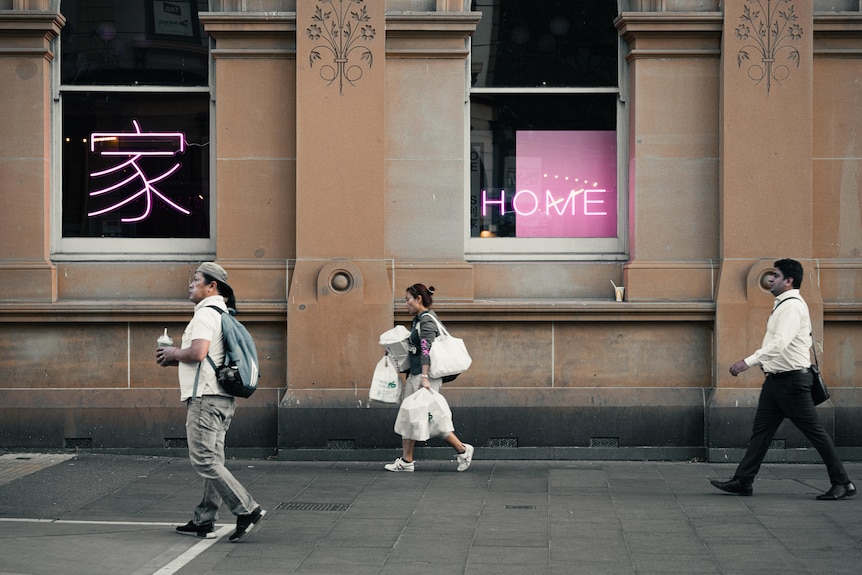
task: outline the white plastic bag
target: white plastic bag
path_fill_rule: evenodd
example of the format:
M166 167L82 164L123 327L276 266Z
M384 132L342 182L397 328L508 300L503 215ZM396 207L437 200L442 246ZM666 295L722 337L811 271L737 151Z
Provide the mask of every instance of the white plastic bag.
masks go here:
M409 351L408 347L409 345L408 340L410 332L404 325L399 325L381 334L379 344L385 347L386 351L395 363L395 366L398 372L405 372L409 370L409 361L408 357Z
M378 401L384 403L396 403L400 400L402 388L401 385L401 379L394 365L388 356L383 356L377 364L373 375L369 392L369 400Z
M444 436L454 430L451 410L446 399L439 393L421 387L418 391L405 398L401 405L395 422L394 431L406 439L412 439L418 441L425 441L432 437Z

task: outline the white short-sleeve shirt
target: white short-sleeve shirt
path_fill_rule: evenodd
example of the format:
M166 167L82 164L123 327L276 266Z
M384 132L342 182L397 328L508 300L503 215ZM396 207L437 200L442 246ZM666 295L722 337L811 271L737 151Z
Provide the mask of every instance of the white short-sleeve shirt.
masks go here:
M221 322L221 314L207 306L216 306L228 312L223 296L217 295L206 298L196 305L193 318L186 327L182 336L181 348L186 349L190 347L193 340L199 339L208 340L210 344L208 354L212 359L216 366L222 365L224 358L224 349ZM229 395L217 384L215 372L209 362L205 358L200 365L200 374L198 382L197 396L208 395ZM185 401L192 396L196 376L199 364L179 362L178 371L181 394L181 400Z

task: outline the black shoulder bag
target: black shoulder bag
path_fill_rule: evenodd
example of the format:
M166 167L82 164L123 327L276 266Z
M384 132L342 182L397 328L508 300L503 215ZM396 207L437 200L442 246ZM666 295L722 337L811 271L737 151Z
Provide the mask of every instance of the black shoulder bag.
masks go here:
M816 351L816 345L812 335L812 350L814 354L815 364L810 366L809 370L812 376L812 383L811 392L813 403L816 407L831 397L821 372L819 368L819 364ZM787 298L778 303L772 310L774 314L775 309L783 303L791 299L800 299L794 297L792 298Z

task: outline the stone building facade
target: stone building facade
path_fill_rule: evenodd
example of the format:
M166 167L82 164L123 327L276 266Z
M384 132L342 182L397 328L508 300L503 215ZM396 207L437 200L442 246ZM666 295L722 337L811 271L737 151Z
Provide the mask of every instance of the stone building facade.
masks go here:
M862 455L860 317L862 313L862 119L856 107L862 93L862 11L858 0L618 0L558 3L529 0L188 0L176 1L0 0L0 367L0 448L55 449L74 447L165 452L181 448L186 431L174 371L155 366L155 341L165 328L177 339L192 313L185 289L197 262L214 259L225 267L261 356L261 388L243 404L228 439L234 453L277 453L280 458L386 458L401 442L392 430L395 407L368 403L368 388L383 331L409 320L402 302L405 288L417 282L436 287L435 311L470 348L474 366L446 388L459 436L479 447L478 458L738 458L746 444L761 380L755 369L733 379L727 367L758 347L772 302L764 281L774 259L793 256L807 269L802 291L811 308L821 365L834 396L819 411L845 457ZM587 158L578 171L610 166L601 180L551 190L544 145L557 136L566 138L568 168L577 148ZM771 457L794 461L815 457L795 428L781 428ZM599 226L588 232L534 227L535 215L569 211ZM518 23L526 6L547 16L547 34ZM127 197L113 193L138 176ZM624 301L615 301L613 285L625 287ZM109 178L135 166L129 180Z

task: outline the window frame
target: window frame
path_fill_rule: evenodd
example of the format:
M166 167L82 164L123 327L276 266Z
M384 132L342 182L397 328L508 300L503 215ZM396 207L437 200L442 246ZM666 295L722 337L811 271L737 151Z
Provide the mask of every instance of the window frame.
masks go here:
M595 87L472 87L471 80L473 39L471 36L467 64L465 68L465 84L467 91L464 138L466 164L464 172L464 208L466 216L464 226L465 248L465 260L472 261L624 261L629 260L628 237L628 140L625 73L626 63L623 57L625 45L622 38L618 39L617 86ZM471 160L472 146L471 129L473 96L478 94L557 95L616 94L617 186L617 236L612 238L480 238L471 236Z
M55 56L51 72L53 97L51 112L51 161L50 256L53 261L165 261L214 259L216 251L216 223L217 207L215 151L215 109L213 93L214 76L212 52L212 39L209 40L207 85L196 86L126 85L61 85L61 36L52 39L52 49ZM63 152L62 139L63 117L63 94L75 92L190 94L195 93L208 95L209 109L209 188L209 238L93 238L63 237Z

